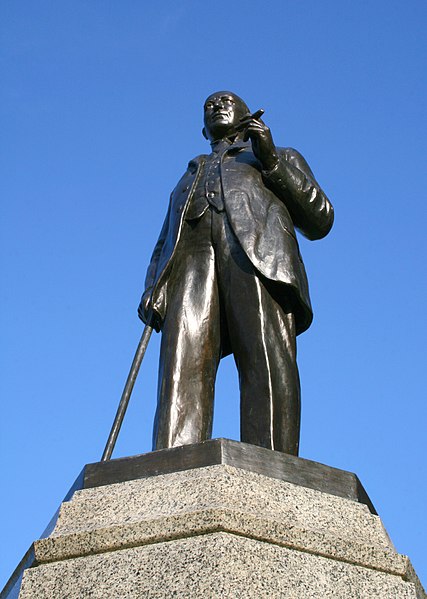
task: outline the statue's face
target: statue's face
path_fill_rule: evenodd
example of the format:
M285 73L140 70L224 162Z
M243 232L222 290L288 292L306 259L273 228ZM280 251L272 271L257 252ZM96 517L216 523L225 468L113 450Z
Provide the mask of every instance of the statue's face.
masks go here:
M217 140L232 134L235 132L235 128L242 116L248 113L248 109L242 100L237 96L229 92L217 92L208 97L204 105L204 124L207 137L211 140Z

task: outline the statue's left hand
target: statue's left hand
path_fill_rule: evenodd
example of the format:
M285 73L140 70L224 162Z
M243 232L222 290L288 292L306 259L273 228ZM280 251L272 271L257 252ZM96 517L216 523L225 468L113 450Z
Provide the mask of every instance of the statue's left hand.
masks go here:
M273 169L278 164L279 158L277 152L269 127L259 118L255 118L251 115L245 117L244 116L239 124L239 130L243 130L244 134L243 138L246 142L249 138L251 139L252 147L255 156L261 163L264 170L268 171Z

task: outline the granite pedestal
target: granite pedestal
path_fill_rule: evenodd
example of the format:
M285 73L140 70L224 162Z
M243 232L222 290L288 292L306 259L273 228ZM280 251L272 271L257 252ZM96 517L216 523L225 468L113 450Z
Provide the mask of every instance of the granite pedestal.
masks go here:
M86 466L43 539L36 540L26 558L26 568L17 571L0 598L49 599L173 597L280 598L298 599L323 598L427 599L407 557L396 552L369 498L355 475L302 459L239 443L220 439L204 443Z

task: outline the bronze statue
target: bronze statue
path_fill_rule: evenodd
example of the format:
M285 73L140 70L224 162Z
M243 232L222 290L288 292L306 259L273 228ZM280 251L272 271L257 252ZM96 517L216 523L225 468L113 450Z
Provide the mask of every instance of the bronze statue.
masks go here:
M191 160L185 173L171 194L169 208L147 272L146 286L138 311L142 320L162 331L157 405L152 448L157 449L201 442L211 437L215 378L220 358L232 352L238 369L241 398L241 441L291 454L298 455L300 420L300 388L296 357L296 336L310 326L312 315L307 279L295 232L295 227L311 240L326 236L333 224L333 209L303 157L294 149L276 147L269 129L261 119L262 109L252 114L241 98L227 90L209 95L204 105L204 136L211 142L212 152Z

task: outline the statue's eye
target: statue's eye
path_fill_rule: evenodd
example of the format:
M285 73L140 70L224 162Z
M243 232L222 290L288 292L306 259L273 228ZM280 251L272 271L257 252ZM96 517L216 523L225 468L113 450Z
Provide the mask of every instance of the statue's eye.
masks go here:
M212 102L207 102L205 105L205 110L212 109L214 105Z

